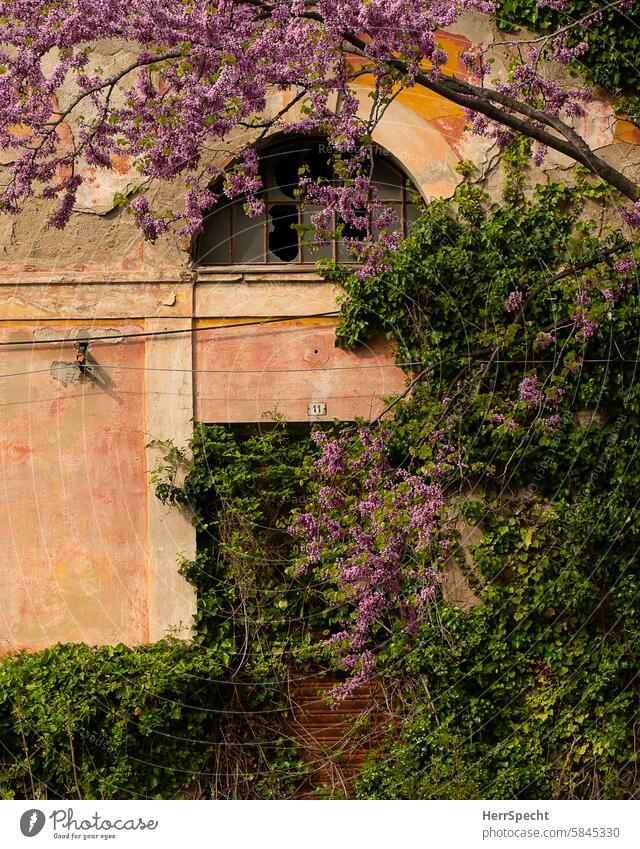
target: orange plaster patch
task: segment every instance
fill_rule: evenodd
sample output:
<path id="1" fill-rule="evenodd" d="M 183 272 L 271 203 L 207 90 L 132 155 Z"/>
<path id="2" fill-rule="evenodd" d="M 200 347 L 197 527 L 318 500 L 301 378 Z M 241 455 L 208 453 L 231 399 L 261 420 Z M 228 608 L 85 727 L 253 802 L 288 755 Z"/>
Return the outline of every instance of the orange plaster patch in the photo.
<path id="1" fill-rule="evenodd" d="M 19 461 L 34 453 L 33 449 L 29 446 L 22 443 L 10 441 L 0 441 L 0 452 L 7 459 L 11 461 Z"/>
<path id="2" fill-rule="evenodd" d="M 472 47 L 472 42 L 464 36 L 443 31 L 437 31 L 437 42 L 442 49 L 447 53 L 448 59 L 444 66 L 444 70 L 460 78 L 469 79 L 469 74 L 468 70 L 460 58 L 460 54 L 468 50 Z"/>
<path id="3" fill-rule="evenodd" d="M 629 121 L 624 119 L 617 119 L 614 132 L 614 139 L 618 142 L 623 142 L 636 145 L 640 145 L 640 128 L 636 126 Z"/>
<path id="4" fill-rule="evenodd" d="M 25 124 L 14 124 L 9 127 L 9 133 L 16 138 L 25 138 L 31 135 L 31 129 L 29 125 Z"/>
<path id="5" fill-rule="evenodd" d="M 447 143 L 448 143 L 458 156 L 463 156 L 463 147 L 464 131 L 466 124 L 463 114 L 456 116 L 449 116 L 442 118 L 435 118 L 430 122 L 440 133 Z"/>
<path id="6" fill-rule="evenodd" d="M 112 169 L 117 173 L 124 176 L 130 172 L 130 159 L 128 156 L 120 154 L 114 154 L 111 158 Z"/>
<path id="7" fill-rule="evenodd" d="M 398 102 L 410 108 L 427 121 L 433 122 L 446 120 L 450 122 L 447 126 L 454 139 L 459 141 L 464 112 L 462 108 L 439 95 L 418 85 L 401 91 L 397 98 Z M 443 67 L 444 71 L 461 79 L 469 79 L 468 69 L 460 59 L 460 55 L 472 46 L 471 41 L 462 35 L 440 32 L 437 35 L 437 43 L 447 52 L 448 59 Z M 359 77 L 355 85 L 371 90 L 375 87 L 375 81 L 372 75 L 367 74 Z M 363 67 L 366 62 L 358 57 L 350 57 L 349 64 L 355 71 Z M 431 67 L 429 63 L 424 63 L 425 70 Z"/>
<path id="8" fill-rule="evenodd" d="M 56 131 L 59 141 L 59 149 L 63 149 L 67 148 L 72 149 L 73 145 L 73 136 L 70 127 L 64 122 L 58 126 Z"/>
<path id="9" fill-rule="evenodd" d="M 459 106 L 438 95 L 419 86 L 403 90 L 398 97 L 399 102 L 409 107 L 419 115 L 430 122 L 447 118 L 463 118 L 464 110 Z"/>

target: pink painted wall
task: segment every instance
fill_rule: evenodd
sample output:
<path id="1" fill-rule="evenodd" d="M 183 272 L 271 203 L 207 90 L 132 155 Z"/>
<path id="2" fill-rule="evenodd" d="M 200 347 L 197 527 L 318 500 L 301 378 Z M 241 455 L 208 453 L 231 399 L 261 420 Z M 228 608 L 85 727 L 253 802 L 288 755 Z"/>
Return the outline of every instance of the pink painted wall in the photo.
<path id="1" fill-rule="evenodd" d="M 394 359 L 383 339 L 355 351 L 348 352 L 335 348 L 334 322 L 324 320 L 299 320 L 267 325 L 195 333 L 194 345 L 196 418 L 208 422 L 268 422 L 276 414 L 290 421 L 331 421 L 335 419 L 351 420 L 357 417 L 372 418 L 384 408 L 383 398 L 401 392 L 405 384 L 405 374 L 394 365 Z M 327 404 L 326 416 L 310 417 L 308 411 L 309 402 L 322 402 Z"/>
<path id="2" fill-rule="evenodd" d="M 49 371 L 53 361 L 71 361 L 76 355 L 72 345 L 41 345 L 31 348 L 35 326 L 10 325 L 3 330 L 2 339 L 25 340 L 25 348 L 1 350 L 0 373 L 33 371 L 37 373 L 2 378 L 0 391 L 0 651 L 26 647 L 36 649 L 58 641 L 82 641 L 90 643 L 141 642 L 147 638 L 146 565 L 146 517 L 148 490 L 145 465 L 144 400 L 144 371 L 100 372 L 107 382 L 103 387 L 88 380 L 72 381 L 66 386 Z M 132 341 L 96 347 L 98 360 L 141 368 L 144 364 L 144 343 Z M 68 337 L 70 326 L 46 324 L 48 333 Z M 141 329 L 138 323 L 119 324 L 124 333 Z"/>

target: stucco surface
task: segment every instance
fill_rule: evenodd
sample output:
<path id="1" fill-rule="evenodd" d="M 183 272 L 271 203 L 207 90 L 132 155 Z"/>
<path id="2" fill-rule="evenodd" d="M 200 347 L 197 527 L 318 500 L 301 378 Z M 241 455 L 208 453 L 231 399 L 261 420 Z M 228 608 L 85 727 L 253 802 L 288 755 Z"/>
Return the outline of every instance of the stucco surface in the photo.
<path id="1" fill-rule="evenodd" d="M 35 649 L 59 641 L 140 643 L 170 633 L 188 637 L 194 594 L 178 573 L 177 558 L 194 554 L 195 534 L 188 515 L 159 505 L 149 486 L 149 475 L 162 453 L 146 446 L 150 439 L 172 439 L 181 446 L 188 440 L 192 418 L 221 423 L 268 422 L 275 417 L 309 422 L 308 403 L 326 403 L 326 415 L 310 417 L 314 421 L 375 417 L 384 407 L 384 399 L 404 390 L 406 378 L 382 339 L 351 353 L 334 348 L 335 319 L 303 319 L 299 316 L 335 311 L 337 287 L 292 267 L 194 270 L 190 242 L 171 234 L 152 244 L 144 241 L 129 215 L 114 205 L 114 194 L 141 184 L 126 158 L 117 159 L 112 174 L 89 168 L 69 225 L 63 233 L 46 229 L 47 205 L 31 202 L 21 217 L 0 217 L 0 340 L 23 340 L 21 348 L 0 348 L 0 650 Z M 426 91 L 416 89 L 400 93 L 375 131 L 375 141 L 397 159 L 427 199 L 451 195 L 460 178 L 455 169 L 460 158 L 471 158 L 482 168 L 497 201 L 501 187 L 492 142 L 465 132 L 463 110 Z M 611 100 L 603 92 L 577 127 L 605 158 L 638 177 L 640 132 L 619 116 L 611 119 Z M 493 31 L 483 16 L 469 15 L 441 38 L 451 57 L 446 70 L 467 75 L 458 55 L 471 45 L 509 39 Z M 79 376 L 73 345 L 30 345 L 33 340 L 101 333 L 160 332 L 179 330 L 174 336 L 92 342 L 93 378 Z M 530 169 L 533 182 L 552 176 L 569 179 L 570 161 L 551 153 L 542 169 Z M 172 208 L 183 188 L 179 183 L 148 187 L 152 208 Z M 461 575 L 453 575 L 448 592 L 465 606 L 476 601 Z M 118 67 L 129 55 L 116 43 L 103 46 L 104 66 Z M 492 73 L 504 77 L 509 67 L 509 47 L 500 47 Z M 247 135 L 228 140 L 217 159 L 226 162 Z M 366 78 L 360 78 L 358 91 L 363 112 L 369 102 Z M 270 102 L 274 113 L 283 106 L 288 94 L 275 91 Z M 229 324 L 275 318 L 278 323 L 231 328 Z M 68 126 L 61 135 L 61 144 L 72 139 Z"/>
<path id="2" fill-rule="evenodd" d="M 50 344 L 29 348 L 37 327 L 12 324 L 2 330 L 2 340 L 24 340 L 25 347 L 1 351 L 1 374 L 29 371 L 36 373 L 3 377 L 0 383 L 0 646 L 5 650 L 27 647 L 36 649 L 56 641 L 137 642 L 147 639 L 146 562 L 146 523 L 147 487 L 144 460 L 144 373 L 132 370 L 120 373 L 116 381 L 109 373 L 99 373 L 102 384 L 75 376 L 68 381 L 60 379 L 65 370 L 51 369 L 52 364 L 74 361 L 74 346 Z M 113 364 L 142 365 L 144 352 L 142 344 L 110 344 L 105 347 Z M 118 326 L 124 332 L 133 332 L 141 326 L 129 322 Z M 69 327 L 56 327 L 61 336 L 67 335 Z"/>
<path id="3" fill-rule="evenodd" d="M 315 421 L 350 420 L 356 417 L 372 418 L 382 411 L 385 397 L 403 391 L 405 374 L 394 365 L 394 358 L 382 339 L 352 353 L 335 348 L 335 322 L 325 320 L 285 321 L 276 325 L 231 328 L 197 334 L 195 342 L 196 394 L 196 418 L 212 422 L 266 422 L 281 418 L 294 422 Z M 326 403 L 326 415 L 309 416 L 308 403 Z"/>

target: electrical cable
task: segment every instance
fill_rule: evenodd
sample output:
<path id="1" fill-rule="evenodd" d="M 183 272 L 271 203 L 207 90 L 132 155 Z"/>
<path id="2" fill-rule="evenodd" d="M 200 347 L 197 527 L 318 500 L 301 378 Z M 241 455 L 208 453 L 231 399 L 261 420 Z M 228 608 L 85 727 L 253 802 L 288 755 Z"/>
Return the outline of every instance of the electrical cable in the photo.
<path id="1" fill-rule="evenodd" d="M 329 367 L 311 367 L 304 369 L 203 369 L 137 366 L 129 366 L 117 364 L 88 363 L 86 367 L 88 371 L 92 369 L 111 369 L 115 370 L 150 371 L 203 374 L 252 374 L 321 372 L 365 369 L 398 368 L 420 366 L 425 364 L 418 362 L 403 362 L 371 365 L 360 365 Z M 26 376 L 42 373 L 49 373 L 53 370 L 64 369 L 76 364 L 71 361 L 53 364 L 48 367 L 37 369 L 14 372 L 0 373 L 0 379 L 12 377 Z M 626 358 L 615 357 L 607 359 L 584 359 L 582 363 L 587 364 L 619 363 L 640 364 L 640 358 Z M 508 365 L 528 365 L 549 363 L 547 360 L 496 360 L 492 362 Z M 489 361 L 478 360 L 481 364 Z"/>
<path id="2" fill-rule="evenodd" d="M 152 331 L 143 331 L 132 333 L 117 333 L 107 336 L 81 336 L 70 338 L 34 339 L 30 341 L 22 340 L 6 340 L 0 341 L 0 347 L 17 346 L 47 345 L 63 343 L 67 344 L 107 342 L 113 344 L 114 340 L 164 336 L 199 332 L 210 330 L 228 329 L 251 326 L 257 326 L 288 321 L 329 317 L 338 317 L 338 310 L 320 313 L 282 316 L 219 325 L 201 326 Z M 135 321 L 134 318 L 120 320 Z"/>
<path id="3" fill-rule="evenodd" d="M 90 363 L 86 366 L 89 371 L 91 368 L 104 369 L 143 371 L 151 371 L 185 373 L 226 374 L 245 374 L 296 373 L 336 371 L 349 370 L 391 368 L 410 367 L 424 364 L 417 362 L 393 363 L 362 365 L 330 366 L 320 366 L 305 368 L 293 368 L 271 369 L 267 368 L 251 369 L 211 369 L 133 366 L 114 364 Z M 66 367 L 66 363 L 61 365 Z"/>
<path id="4" fill-rule="evenodd" d="M 201 369 L 160 367 L 128 366 L 115 364 L 89 363 L 85 366 L 87 371 L 104 369 L 140 371 L 146 372 L 151 371 L 185 373 L 240 374 L 293 373 L 318 372 L 364 369 L 396 368 L 403 366 L 421 365 L 418 363 L 412 363 L 344 366 L 334 367 L 311 367 L 307 369 L 249 369 L 245 370 L 227 369 Z M 0 373 L 0 378 L 26 376 L 66 369 L 76 364 L 71 361 L 52 364 L 50 367 L 16 372 Z"/>

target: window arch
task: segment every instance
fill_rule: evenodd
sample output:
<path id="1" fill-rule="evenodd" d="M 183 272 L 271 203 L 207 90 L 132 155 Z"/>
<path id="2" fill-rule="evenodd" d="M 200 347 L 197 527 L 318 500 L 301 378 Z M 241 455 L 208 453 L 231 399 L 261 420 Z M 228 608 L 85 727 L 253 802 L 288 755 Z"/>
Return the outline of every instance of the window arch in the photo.
<path id="1" fill-rule="evenodd" d="M 304 165 L 314 178 L 335 179 L 329 162 L 330 152 L 326 142 L 316 139 L 299 138 L 293 141 L 275 143 L 264 149 L 259 158 L 263 188 L 259 196 L 264 202 L 264 211 L 253 219 L 244 212 L 242 198 L 220 202 L 205 218 L 204 229 L 198 240 L 196 252 L 198 264 L 202 266 L 218 266 L 255 264 L 266 265 L 312 265 L 321 257 L 347 262 L 352 261 L 346 248 L 338 241 L 319 248 L 311 248 L 299 234 L 297 225 L 310 225 L 310 217 L 318 208 L 306 204 L 304 211 L 296 194 L 300 170 Z M 407 177 L 387 158 L 375 151 L 373 159 L 372 179 L 378 190 L 380 199 L 387 205 L 396 208 L 402 235 L 418 216 L 418 209 L 414 201 L 415 189 L 407 186 Z M 345 230 L 345 235 L 358 236 L 357 232 Z"/>

